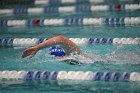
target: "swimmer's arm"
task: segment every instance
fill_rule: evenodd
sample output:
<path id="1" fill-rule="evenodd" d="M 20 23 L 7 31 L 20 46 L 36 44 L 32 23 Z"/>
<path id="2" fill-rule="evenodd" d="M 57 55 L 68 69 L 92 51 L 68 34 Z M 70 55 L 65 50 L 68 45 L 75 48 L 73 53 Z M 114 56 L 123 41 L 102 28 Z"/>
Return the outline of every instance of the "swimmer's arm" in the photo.
<path id="1" fill-rule="evenodd" d="M 67 38 L 63 36 L 57 36 L 52 38 L 51 38 L 39 44 L 24 51 L 22 55 L 23 58 L 30 55 L 30 57 L 33 57 L 37 52 L 39 50 L 43 48 L 49 47 L 53 45 L 57 45 L 58 44 L 62 46 L 66 52 L 67 56 L 68 55 L 72 52 L 75 51 L 79 54 L 80 54 L 80 50 L 78 46 L 70 40 Z"/>

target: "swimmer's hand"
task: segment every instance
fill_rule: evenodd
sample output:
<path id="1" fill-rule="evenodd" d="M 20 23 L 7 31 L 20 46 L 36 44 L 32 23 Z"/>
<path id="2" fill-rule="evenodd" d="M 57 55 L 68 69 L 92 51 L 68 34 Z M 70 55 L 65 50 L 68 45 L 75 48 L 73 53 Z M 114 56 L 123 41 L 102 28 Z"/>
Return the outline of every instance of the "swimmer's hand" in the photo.
<path id="1" fill-rule="evenodd" d="M 38 51 L 38 49 L 34 47 L 32 47 L 27 49 L 23 52 L 23 53 L 21 57 L 23 58 L 29 56 L 30 56 L 31 59 Z"/>

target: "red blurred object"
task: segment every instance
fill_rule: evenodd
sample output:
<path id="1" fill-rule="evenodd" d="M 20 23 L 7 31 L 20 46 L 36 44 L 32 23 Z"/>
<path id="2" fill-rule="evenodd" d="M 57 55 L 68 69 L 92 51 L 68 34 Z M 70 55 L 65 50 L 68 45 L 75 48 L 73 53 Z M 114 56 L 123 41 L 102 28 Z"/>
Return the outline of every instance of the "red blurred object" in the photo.
<path id="1" fill-rule="evenodd" d="M 115 5 L 115 9 L 118 11 L 122 10 L 121 9 L 121 5 Z"/>
<path id="2" fill-rule="evenodd" d="M 36 19 L 33 21 L 34 25 L 35 26 L 39 26 L 40 20 L 38 19 Z"/>

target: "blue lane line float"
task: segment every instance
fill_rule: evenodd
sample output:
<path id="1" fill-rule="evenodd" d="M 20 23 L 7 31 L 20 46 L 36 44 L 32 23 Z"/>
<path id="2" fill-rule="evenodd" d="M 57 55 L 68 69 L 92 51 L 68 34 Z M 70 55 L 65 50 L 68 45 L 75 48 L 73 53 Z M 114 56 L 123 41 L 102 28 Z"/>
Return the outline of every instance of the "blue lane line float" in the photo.
<path id="1" fill-rule="evenodd" d="M 88 42 L 88 44 L 92 45 L 101 44 L 112 44 L 113 42 L 113 38 L 90 38 Z"/>
<path id="2" fill-rule="evenodd" d="M 130 73 L 126 72 L 125 72 L 121 75 L 120 80 L 120 81 L 124 81 L 125 82 L 129 81 L 130 75 Z"/>
<path id="3" fill-rule="evenodd" d="M 58 7 L 45 7 L 44 9 L 44 13 L 58 13 Z"/>
<path id="4" fill-rule="evenodd" d="M 101 78 L 102 81 L 109 81 L 111 76 L 111 72 L 104 72 Z"/>
<path id="5" fill-rule="evenodd" d="M 111 75 L 110 80 L 116 82 L 117 80 L 118 82 L 121 75 L 119 72 L 113 72 Z"/>
<path id="6" fill-rule="evenodd" d="M 51 73 L 47 71 L 43 71 L 40 76 L 42 80 L 45 80 L 49 78 L 50 74 Z"/>
<path id="7" fill-rule="evenodd" d="M 28 71 L 26 75 L 25 76 L 25 80 L 32 80 L 33 78 L 32 79 L 34 72 L 32 71 Z"/>
<path id="8" fill-rule="evenodd" d="M 91 6 L 77 6 L 75 10 L 77 12 L 93 12 L 91 10 Z"/>
<path id="9" fill-rule="evenodd" d="M 65 20 L 64 24 L 67 25 L 82 25 L 83 18 L 69 18 L 65 19 Z"/>
<path id="10" fill-rule="evenodd" d="M 35 71 L 32 77 L 33 80 L 40 80 L 41 78 L 41 71 Z"/>
<path id="11" fill-rule="evenodd" d="M 0 20 L 0 27 L 7 27 L 7 24 L 8 20 Z"/>
<path id="12" fill-rule="evenodd" d="M 11 38 L 6 38 L 4 39 L 0 38 L 0 47 L 13 47 L 13 40 L 15 39 Z"/>
<path id="13" fill-rule="evenodd" d="M 103 73 L 99 72 L 95 72 L 94 75 L 94 76 L 93 80 L 96 81 L 100 81 Z"/>
<path id="14" fill-rule="evenodd" d="M 27 9 L 28 10 L 27 8 L 17 8 L 13 9 L 13 14 L 27 14 L 28 13 Z"/>

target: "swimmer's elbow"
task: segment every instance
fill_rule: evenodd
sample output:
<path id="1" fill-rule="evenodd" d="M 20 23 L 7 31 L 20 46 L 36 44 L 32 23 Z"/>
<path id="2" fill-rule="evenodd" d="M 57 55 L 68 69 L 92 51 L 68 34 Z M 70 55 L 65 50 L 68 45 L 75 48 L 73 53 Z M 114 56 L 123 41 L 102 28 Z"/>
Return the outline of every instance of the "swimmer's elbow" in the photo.
<path id="1" fill-rule="evenodd" d="M 57 38 L 61 41 L 63 41 L 69 38 L 66 37 L 61 35 L 56 37 Z"/>
<path id="2" fill-rule="evenodd" d="M 67 43 L 69 39 L 67 37 L 60 35 L 61 36 L 56 36 L 55 38 L 57 42 L 57 43 L 66 44 L 67 44 Z"/>

